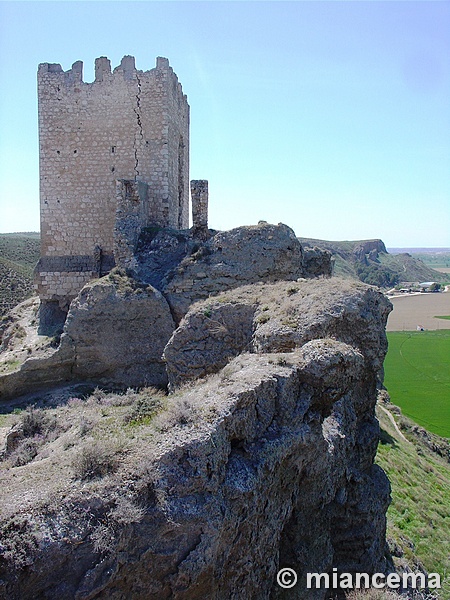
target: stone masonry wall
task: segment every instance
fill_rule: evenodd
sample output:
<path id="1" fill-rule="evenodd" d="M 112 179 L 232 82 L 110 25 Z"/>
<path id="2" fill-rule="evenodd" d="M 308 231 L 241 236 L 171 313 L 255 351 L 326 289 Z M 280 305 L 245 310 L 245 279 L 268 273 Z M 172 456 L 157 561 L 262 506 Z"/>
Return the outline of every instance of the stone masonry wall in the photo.
<path id="1" fill-rule="evenodd" d="M 192 215 L 194 232 L 196 230 L 206 230 L 208 226 L 208 180 L 192 180 L 190 185 L 191 185 Z"/>
<path id="2" fill-rule="evenodd" d="M 57 300 L 66 306 L 93 273 L 89 273 L 88 262 L 98 254 L 109 257 L 113 255 L 116 211 L 116 180 L 123 179 L 145 182 L 149 187 L 147 214 L 143 215 L 143 226 L 151 223 L 178 228 L 188 227 L 189 183 L 189 106 L 176 76 L 166 59 L 158 57 L 156 68 L 144 72 L 136 70 L 133 56 L 125 56 L 118 67 L 111 73 L 110 61 L 104 57 L 96 59 L 95 82 L 83 83 L 81 61 L 77 62 L 65 73 L 59 64 L 40 64 L 38 73 L 41 221 L 41 256 L 46 262 L 45 268 L 41 263 L 37 268 L 36 283 L 41 300 Z M 58 267 L 64 257 L 78 258 L 85 265 L 72 271 Z"/>

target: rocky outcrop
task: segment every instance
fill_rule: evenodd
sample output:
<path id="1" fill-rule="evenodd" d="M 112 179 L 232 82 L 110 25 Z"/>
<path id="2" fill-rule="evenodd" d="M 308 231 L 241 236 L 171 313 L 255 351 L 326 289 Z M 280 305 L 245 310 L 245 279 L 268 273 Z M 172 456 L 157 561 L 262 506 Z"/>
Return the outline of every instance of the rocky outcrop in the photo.
<path id="1" fill-rule="evenodd" d="M 303 246 L 303 261 L 305 272 L 305 276 L 310 278 L 317 277 L 331 277 L 333 269 L 332 253 L 328 250 L 320 248 L 316 246 L 312 247 Z"/>
<path id="2" fill-rule="evenodd" d="M 165 366 L 161 358 L 164 348 L 174 329 L 174 324 L 168 304 L 160 292 L 150 286 L 139 285 L 134 280 L 114 271 L 110 276 L 86 285 L 71 304 L 61 342 L 62 347 L 67 345 L 73 347 L 75 356 L 72 370 L 73 378 L 94 380 L 104 385 L 116 385 L 123 387 L 142 385 L 166 385 L 167 381 Z"/>
<path id="3" fill-rule="evenodd" d="M 0 374 L 0 401 L 5 400 L 36 391 L 38 389 L 48 387 L 72 380 L 72 368 L 75 355 L 73 349 L 69 345 L 56 349 L 49 348 L 43 356 L 28 358 L 15 369 L 5 373 Z"/>
<path id="4" fill-rule="evenodd" d="M 256 304 L 249 302 L 220 303 L 224 296 L 219 296 L 220 300 L 212 305 L 204 302 L 197 305 L 195 309 L 189 311 L 180 326 L 172 336 L 164 350 L 164 358 L 171 390 L 192 380 L 218 371 L 227 364 L 230 359 L 245 351 L 251 351 L 255 315 L 257 308 Z"/>
<path id="5" fill-rule="evenodd" d="M 303 345 L 310 340 L 331 337 L 355 346 L 375 368 L 381 369 L 384 355 L 388 348 L 384 328 L 391 306 L 385 296 L 371 287 L 359 283 L 336 279 L 314 281 L 310 280 L 248 286 L 236 289 L 194 305 L 180 324 L 167 345 L 164 352 L 171 389 L 198 377 L 221 369 L 231 357 L 244 351 L 257 352 L 288 352 Z"/>
<path id="6" fill-rule="evenodd" d="M 160 292 L 151 286 L 139 283 L 120 270 L 116 270 L 106 277 L 87 284 L 71 304 L 59 345 L 57 337 L 42 351 L 36 350 L 34 355 L 28 355 L 22 360 L 17 360 L 17 366 L 0 373 L 0 400 L 5 400 L 43 388 L 71 381 L 92 381 L 102 385 L 122 388 L 148 385 L 167 386 L 167 378 L 165 365 L 161 357 L 165 346 L 172 334 L 175 326 L 168 304 Z M 4 355 L 8 367 L 8 356 Z M 16 325 L 13 321 L 10 330 Z"/>
<path id="7" fill-rule="evenodd" d="M 373 240 L 366 240 L 355 245 L 353 252 L 355 259 L 360 261 L 365 259 L 367 255 L 372 260 L 377 259 L 380 252 L 386 254 L 387 250 L 383 241 L 379 239 L 375 239 Z"/>
<path id="8" fill-rule="evenodd" d="M 0 597 L 10 600 L 142 600 L 242 600 L 326 600 L 326 589 L 306 589 L 306 573 L 385 572 L 390 568 L 385 557 L 386 512 L 389 501 L 389 483 L 382 470 L 373 464 L 380 433 L 375 411 L 378 378 L 387 348 L 385 326 L 391 303 L 372 287 L 338 279 L 308 279 L 301 245 L 287 226 L 261 224 L 214 235 L 189 253 L 174 270 L 167 267 L 190 248 L 190 240 L 182 236 L 174 243 L 166 238 L 173 251 L 157 273 L 163 293 L 118 271 L 85 286 L 71 306 L 60 345 L 51 357 L 66 356 L 71 378 L 121 386 L 166 383 L 166 368 L 174 393 L 163 399 L 136 394 L 146 418 L 134 418 L 117 394 L 103 399 L 92 437 L 87 437 L 95 418 L 82 420 L 85 399 L 71 398 L 58 414 L 67 419 L 36 457 L 22 462 L 20 476 L 8 479 L 8 502 L 0 522 Z M 283 591 L 275 581 L 281 567 L 294 568 L 299 578 L 296 587 Z M 45 473 L 58 473 L 58 484 L 45 487 Z M 78 420 L 67 418 L 71 410 L 81 411 Z M 114 397 L 116 412 L 106 409 Z M 174 322 L 184 317 L 176 331 Z M 26 498 L 21 500 L 26 480 Z"/>
<path id="9" fill-rule="evenodd" d="M 282 224 L 274 225 L 261 221 L 258 225 L 241 227 L 225 232 L 218 233 L 205 243 L 199 246 L 198 250 L 182 261 L 172 277 L 167 281 L 162 290 L 170 305 L 175 319 L 179 322 L 193 302 L 216 294 L 222 291 L 261 281 L 272 282 L 282 280 L 295 280 L 304 275 L 303 256 L 302 248 L 292 229 Z"/>
<path id="10" fill-rule="evenodd" d="M 136 251 L 136 276 L 139 280 L 150 284 L 161 291 L 167 279 L 171 277 L 183 259 L 198 251 L 201 244 L 188 230 L 177 230 L 155 226 L 142 229 Z"/>
<path id="11" fill-rule="evenodd" d="M 54 497 L 50 508 L 34 509 L 2 528 L 6 534 L 20 529 L 22 544 L 28 544 L 27 563 L 20 568 L 0 562 L 1 593 L 10 600 L 47 599 L 163 600 L 288 599 L 324 600 L 327 591 L 306 589 L 306 572 L 331 572 L 332 568 L 353 572 L 385 572 L 385 513 L 389 500 L 389 484 L 382 470 L 372 464 L 378 441 L 378 425 L 374 416 L 376 368 L 358 349 L 335 339 L 313 340 L 289 354 L 244 354 L 233 359 L 219 374 L 181 394 L 169 397 L 167 408 L 154 419 L 151 445 L 145 435 L 141 447 L 128 450 L 141 455 L 141 466 L 117 472 L 113 480 L 86 482 L 80 489 L 62 489 L 59 504 Z M 276 572 L 285 565 L 295 569 L 300 579 L 295 588 L 283 592 L 276 584 Z M 11 542 L 5 539 L 0 542 L 10 549 Z"/>

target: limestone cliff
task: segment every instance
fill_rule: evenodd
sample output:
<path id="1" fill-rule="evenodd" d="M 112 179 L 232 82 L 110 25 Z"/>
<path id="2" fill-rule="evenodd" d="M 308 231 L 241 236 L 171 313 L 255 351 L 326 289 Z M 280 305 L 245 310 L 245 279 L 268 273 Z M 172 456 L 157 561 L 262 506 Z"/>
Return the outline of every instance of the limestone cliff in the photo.
<path id="1" fill-rule="evenodd" d="M 177 600 L 224 599 L 325 599 L 326 590 L 305 590 L 306 572 L 330 572 L 333 568 L 353 572 L 383 572 L 388 568 L 385 555 L 385 514 L 389 501 L 389 484 L 382 470 L 373 465 L 380 430 L 374 412 L 378 374 L 387 348 L 384 329 L 390 306 L 384 296 L 370 287 L 331 279 L 252 285 L 192 307 L 164 352 L 175 387 L 181 384 L 173 364 L 184 361 L 189 378 L 216 372 L 168 396 L 156 415 L 131 427 L 116 418 L 113 430 L 106 425 L 114 414 L 113 399 L 100 405 L 95 437 L 89 442 L 70 421 L 70 410 L 83 411 L 83 399 L 60 409 L 65 421 L 58 438 L 59 449 L 21 466 L 21 478 L 8 478 L 8 502 L 2 501 L 0 583 L 0 596 L 9 600 L 46 599 Z M 121 439 L 120 460 L 103 476 L 81 478 L 73 468 L 73 454 L 93 443 L 107 447 L 112 435 Z M 295 588 L 283 592 L 274 581 L 279 567 L 294 567 L 300 578 Z M 47 490 L 41 488 L 46 468 L 59 473 L 58 484 Z M 27 478 L 27 497 L 20 497 L 23 476 Z"/>

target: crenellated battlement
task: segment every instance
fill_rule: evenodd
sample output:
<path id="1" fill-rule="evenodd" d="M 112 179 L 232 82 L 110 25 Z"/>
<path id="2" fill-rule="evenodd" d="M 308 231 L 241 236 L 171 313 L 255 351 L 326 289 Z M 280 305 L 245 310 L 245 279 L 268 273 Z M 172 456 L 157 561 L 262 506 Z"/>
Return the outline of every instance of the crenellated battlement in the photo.
<path id="1" fill-rule="evenodd" d="M 51 80 L 63 85 L 70 86 L 77 84 L 82 84 L 86 86 L 90 86 L 101 83 L 105 81 L 112 81 L 115 76 L 120 76 L 126 81 L 135 81 L 154 76 L 164 74 L 171 79 L 174 88 L 178 97 L 178 101 L 187 101 L 187 96 L 183 93 L 182 86 L 169 63 L 169 59 L 162 57 L 157 57 L 155 67 L 147 71 L 137 70 L 135 64 L 135 57 L 126 54 L 121 60 L 121 64 L 111 70 L 111 61 L 106 57 L 100 57 L 95 59 L 95 81 L 88 83 L 83 81 L 83 61 L 77 61 L 65 72 L 59 63 L 40 63 L 38 69 L 38 84 L 47 84 Z"/>

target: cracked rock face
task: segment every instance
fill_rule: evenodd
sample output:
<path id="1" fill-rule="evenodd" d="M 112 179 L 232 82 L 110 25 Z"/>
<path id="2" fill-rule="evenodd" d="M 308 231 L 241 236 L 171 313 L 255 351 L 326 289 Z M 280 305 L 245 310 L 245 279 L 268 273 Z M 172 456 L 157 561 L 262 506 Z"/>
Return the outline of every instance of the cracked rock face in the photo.
<path id="1" fill-rule="evenodd" d="M 231 357 L 245 351 L 260 353 L 292 351 L 313 339 L 331 337 L 356 346 L 376 369 L 380 370 L 387 348 L 387 340 L 384 329 L 391 305 L 382 293 L 367 285 L 334 278 L 330 279 L 253 285 L 236 289 L 196 304 L 191 308 L 170 339 L 164 352 L 171 390 L 188 381 L 222 369 Z"/>
<path id="2" fill-rule="evenodd" d="M 74 350 L 74 355 L 72 374 L 75 379 L 92 379 L 104 384 L 115 384 L 123 387 L 137 385 L 167 385 L 165 366 L 161 358 L 163 350 L 175 327 L 168 304 L 160 292 L 150 286 L 139 286 L 131 279 L 119 276 L 111 276 L 86 285 L 71 305 L 64 329 L 62 346 L 71 346 Z"/>
<path id="3" fill-rule="evenodd" d="M 262 222 L 255 226 L 240 227 L 229 231 L 217 233 L 196 252 L 181 262 L 173 277 L 168 281 L 162 291 L 167 299 L 177 322 L 184 316 L 192 303 L 225 290 L 260 281 L 272 282 L 282 280 L 295 280 L 304 275 L 303 256 L 302 247 L 291 228 L 283 224 L 275 225 Z"/>
<path id="4" fill-rule="evenodd" d="M 375 414 L 378 377 L 387 348 L 385 324 L 391 306 L 384 296 L 367 285 L 335 279 L 262 283 L 237 288 L 194 305 L 166 345 L 174 326 L 167 303 L 159 292 L 115 273 L 106 278 L 85 286 L 71 307 L 60 348 L 73 348 L 75 373 L 98 380 L 127 382 L 145 376 L 163 377 L 162 349 L 174 394 L 168 396 L 164 408 L 148 423 L 122 432 L 127 437 L 126 456 L 111 476 L 87 481 L 64 480 L 48 500 L 30 485 L 28 499 L 21 513 L 0 522 L 0 597 L 10 600 L 143 600 L 280 600 L 325 600 L 327 591 L 306 589 L 307 572 L 385 572 L 389 568 L 385 555 L 386 512 L 391 490 L 384 472 L 373 463 L 380 433 Z M 294 568 L 299 578 L 296 587 L 285 591 L 276 585 L 276 574 L 281 567 Z M 62 474 L 67 449 L 48 459 Z M 33 462 L 20 468 L 22 478 L 37 467 Z M 23 559 L 19 564 L 8 562 L 8 551 Z"/>
<path id="5" fill-rule="evenodd" d="M 54 512 L 35 510 L 29 517 L 31 529 L 41 532 L 34 561 L 20 571 L 0 571 L 5 598 L 17 598 L 138 600 L 277 599 L 325 600 L 325 590 L 306 590 L 305 579 L 307 572 L 328 572 L 334 569 L 372 573 L 385 571 L 385 514 L 389 501 L 389 484 L 382 470 L 373 465 L 378 438 L 378 425 L 373 413 L 377 394 L 373 367 L 356 347 L 328 338 L 311 341 L 291 353 L 243 354 L 233 359 L 223 371 L 180 395 L 169 397 L 171 415 L 185 413 L 182 419 L 171 420 L 162 412 L 154 424 L 160 435 L 147 457 L 147 465 L 100 489 L 86 486 L 77 498 L 69 489 Z M 115 501 L 124 493 L 145 509 L 137 520 L 112 526 L 107 551 L 99 552 L 93 542 L 96 528 L 104 527 Z M 275 584 L 276 572 L 285 565 L 295 569 L 300 581 L 294 589 L 285 592 Z M 77 515 L 70 520 L 66 514 L 70 507 Z"/>

